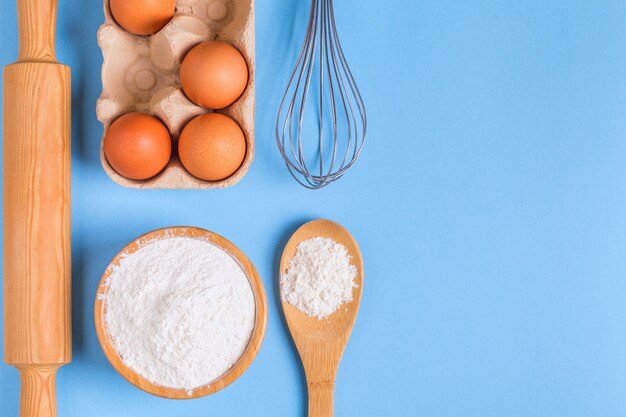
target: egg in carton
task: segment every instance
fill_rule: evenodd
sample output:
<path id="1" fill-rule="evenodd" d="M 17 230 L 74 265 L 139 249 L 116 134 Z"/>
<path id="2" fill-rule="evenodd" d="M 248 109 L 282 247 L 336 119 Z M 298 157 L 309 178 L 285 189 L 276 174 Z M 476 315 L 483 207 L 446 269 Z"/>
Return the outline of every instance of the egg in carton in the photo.
<path id="1" fill-rule="evenodd" d="M 103 91 L 96 105 L 97 117 L 104 126 L 104 132 L 100 148 L 100 157 L 103 168 L 112 180 L 124 186 L 134 188 L 188 188 L 201 189 L 226 187 L 237 183 L 248 171 L 254 156 L 254 0 L 177 0 L 175 16 L 158 32 L 149 36 L 140 36 L 129 33 L 117 24 L 110 13 L 109 0 L 104 0 L 105 21 L 98 31 L 98 43 L 103 53 L 102 78 Z M 178 138 L 185 125 L 196 116 L 214 111 L 198 106 L 189 100 L 182 90 L 178 73 L 185 54 L 196 45 L 206 40 L 220 40 L 231 44 L 241 52 L 247 63 L 249 75 L 248 84 L 241 97 L 229 107 L 216 111 L 230 117 L 238 123 L 244 133 L 247 146 L 243 163 L 233 175 L 221 181 L 204 181 L 193 176 L 184 169 L 175 150 Z M 107 161 L 103 149 L 104 137 L 110 124 L 122 115 L 134 111 L 143 112 L 157 117 L 167 126 L 173 141 L 172 156 L 167 166 L 155 177 L 141 181 L 131 180 L 118 174 Z"/>

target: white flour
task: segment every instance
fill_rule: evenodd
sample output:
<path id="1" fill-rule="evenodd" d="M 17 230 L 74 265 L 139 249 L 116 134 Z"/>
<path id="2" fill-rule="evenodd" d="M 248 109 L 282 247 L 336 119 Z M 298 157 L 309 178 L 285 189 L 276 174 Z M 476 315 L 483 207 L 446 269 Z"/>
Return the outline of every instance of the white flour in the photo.
<path id="1" fill-rule="evenodd" d="M 182 237 L 172 237 L 152 242 L 125 258 L 109 277 L 105 319 L 107 329 L 114 347 L 126 365 L 153 383 L 170 388 L 191 390 L 208 384 L 221 376 L 235 364 L 245 351 L 253 331 L 255 316 L 255 300 L 249 281 L 239 264 L 226 252 L 204 240 Z"/>
<path id="2" fill-rule="evenodd" d="M 352 289 L 358 287 L 354 280 L 357 273 L 356 267 L 349 262 L 351 258 L 344 246 L 328 238 L 315 237 L 302 242 L 297 246 L 295 255 L 289 263 L 286 273 L 281 275 L 280 283 L 281 291 L 281 299 L 309 315 L 322 319 L 333 313 L 344 303 L 352 301 Z"/>

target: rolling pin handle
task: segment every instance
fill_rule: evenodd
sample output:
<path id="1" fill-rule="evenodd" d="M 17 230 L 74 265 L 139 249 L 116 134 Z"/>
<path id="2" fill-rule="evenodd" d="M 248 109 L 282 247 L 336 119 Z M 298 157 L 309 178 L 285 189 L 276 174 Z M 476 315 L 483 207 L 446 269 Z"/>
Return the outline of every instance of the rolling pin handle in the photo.
<path id="1" fill-rule="evenodd" d="M 56 62 L 55 45 L 56 24 L 57 0 L 17 0 L 19 43 L 18 62 Z"/>
<path id="2" fill-rule="evenodd" d="M 50 365 L 24 365 L 17 366 L 20 373 L 21 384 L 20 395 L 20 417 L 57 417 L 56 396 L 56 374 L 60 365 L 56 364 Z"/>

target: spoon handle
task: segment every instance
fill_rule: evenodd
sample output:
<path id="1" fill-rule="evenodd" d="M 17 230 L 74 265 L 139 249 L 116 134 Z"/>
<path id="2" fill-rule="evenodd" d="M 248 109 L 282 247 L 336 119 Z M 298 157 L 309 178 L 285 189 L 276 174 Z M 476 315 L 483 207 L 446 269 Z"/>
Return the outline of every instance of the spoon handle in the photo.
<path id="1" fill-rule="evenodd" d="M 308 382 L 308 401 L 309 405 L 308 412 L 308 417 L 333 417 L 333 408 L 334 386 L 333 382 L 324 381 L 326 382 Z"/>

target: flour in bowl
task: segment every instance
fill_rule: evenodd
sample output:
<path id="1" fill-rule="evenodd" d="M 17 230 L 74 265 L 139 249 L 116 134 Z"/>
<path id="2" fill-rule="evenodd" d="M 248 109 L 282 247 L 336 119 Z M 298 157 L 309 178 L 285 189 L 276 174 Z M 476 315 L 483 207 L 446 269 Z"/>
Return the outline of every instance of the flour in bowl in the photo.
<path id="1" fill-rule="evenodd" d="M 125 257 L 109 276 L 105 304 L 105 325 L 112 344 L 125 365 L 154 384 L 170 388 L 191 390 L 208 384 L 225 374 L 239 359 L 246 349 L 254 329 L 256 305 L 250 282 L 240 265 L 225 251 L 205 240 L 186 237 L 170 237 L 150 242 L 132 254 Z"/>
<path id="2" fill-rule="evenodd" d="M 343 304 L 353 300 L 352 289 L 358 287 L 354 280 L 357 274 L 357 268 L 350 263 L 351 258 L 344 246 L 328 238 L 316 237 L 304 241 L 298 244 L 295 255 L 291 260 L 285 273 L 280 276 L 281 299 L 309 315 L 322 319 L 333 313 Z"/>

